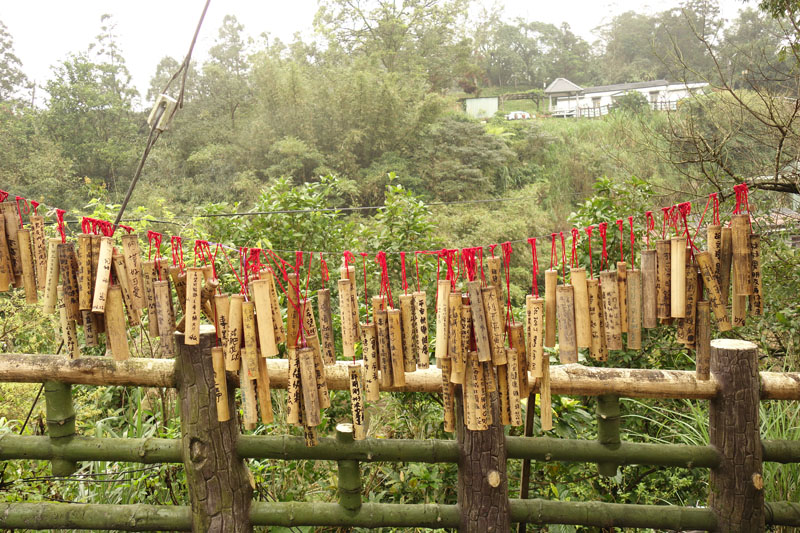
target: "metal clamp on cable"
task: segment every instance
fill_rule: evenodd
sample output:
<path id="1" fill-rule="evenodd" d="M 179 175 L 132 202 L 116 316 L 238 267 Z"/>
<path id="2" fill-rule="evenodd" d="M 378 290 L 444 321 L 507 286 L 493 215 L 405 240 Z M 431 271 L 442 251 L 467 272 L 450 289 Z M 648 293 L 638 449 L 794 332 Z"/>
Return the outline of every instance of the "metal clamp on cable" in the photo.
<path id="1" fill-rule="evenodd" d="M 154 106 L 148 118 L 148 123 L 151 128 L 161 132 L 165 131 L 171 121 L 177 106 L 177 100 L 165 94 L 161 94 L 156 101 Z"/>

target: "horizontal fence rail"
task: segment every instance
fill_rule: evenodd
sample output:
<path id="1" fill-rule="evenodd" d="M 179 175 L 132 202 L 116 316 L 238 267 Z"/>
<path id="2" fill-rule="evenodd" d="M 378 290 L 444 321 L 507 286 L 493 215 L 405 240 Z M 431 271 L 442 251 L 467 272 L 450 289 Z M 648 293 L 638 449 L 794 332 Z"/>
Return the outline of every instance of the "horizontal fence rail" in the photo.
<path id="1" fill-rule="evenodd" d="M 118 361 L 103 357 L 88 357 L 70 360 L 58 355 L 4 354 L 0 361 L 0 382 L 41 382 L 52 380 L 73 384 L 172 387 L 176 385 L 174 360 L 141 358 Z M 587 367 L 579 364 L 556 365 L 550 368 L 551 394 L 590 396 L 608 394 L 621 397 L 644 398 L 659 398 L 712 399 L 717 395 L 718 385 L 713 376 L 707 380 L 698 380 L 694 371 L 634 369 Z M 800 400 L 800 373 L 761 372 L 761 400 Z M 441 369 L 432 368 L 405 373 L 406 385 L 402 387 L 381 387 L 388 392 L 441 392 Z M 326 368 L 327 387 L 332 390 L 349 390 L 348 362 L 340 361 Z M 287 359 L 266 359 L 270 378 L 270 387 L 284 389 L 287 383 L 288 363 Z M 529 377 L 530 384 L 536 388 L 536 380 Z"/>

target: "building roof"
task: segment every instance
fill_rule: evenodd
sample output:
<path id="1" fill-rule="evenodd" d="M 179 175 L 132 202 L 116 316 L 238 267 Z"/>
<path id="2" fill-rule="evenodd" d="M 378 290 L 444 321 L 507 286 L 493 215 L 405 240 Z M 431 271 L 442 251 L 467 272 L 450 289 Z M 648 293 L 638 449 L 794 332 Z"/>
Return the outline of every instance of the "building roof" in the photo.
<path id="1" fill-rule="evenodd" d="M 584 89 L 565 78 L 556 78 L 544 91 L 545 94 L 566 93 L 577 93 L 585 90 Z"/>
<path id="2" fill-rule="evenodd" d="M 674 83 L 667 80 L 662 79 L 660 80 L 655 80 L 639 82 L 623 83 L 585 88 L 584 93 L 614 92 L 639 89 L 651 87 L 660 87 Z"/>

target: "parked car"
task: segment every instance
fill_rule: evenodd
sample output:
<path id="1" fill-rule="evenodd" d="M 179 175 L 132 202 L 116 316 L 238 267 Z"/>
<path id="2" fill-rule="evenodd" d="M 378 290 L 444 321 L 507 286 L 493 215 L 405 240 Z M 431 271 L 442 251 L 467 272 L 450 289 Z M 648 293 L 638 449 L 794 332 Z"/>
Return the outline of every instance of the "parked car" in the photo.
<path id="1" fill-rule="evenodd" d="M 506 120 L 517 120 L 532 119 L 532 115 L 529 113 L 524 111 L 513 111 L 505 115 Z"/>

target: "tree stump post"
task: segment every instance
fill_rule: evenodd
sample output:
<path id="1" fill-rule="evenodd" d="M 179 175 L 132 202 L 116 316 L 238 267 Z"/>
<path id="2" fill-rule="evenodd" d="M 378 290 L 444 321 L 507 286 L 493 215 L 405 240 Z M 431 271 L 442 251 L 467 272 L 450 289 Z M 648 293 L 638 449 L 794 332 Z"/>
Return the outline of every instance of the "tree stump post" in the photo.
<path id="1" fill-rule="evenodd" d="M 711 371 L 719 384 L 719 394 L 710 402 L 709 423 L 710 444 L 720 452 L 721 460 L 719 467 L 711 470 L 709 504 L 717 518 L 717 531 L 728 533 L 757 533 L 765 531 L 765 520 L 762 469 L 762 450 L 759 419 L 760 381 L 758 370 L 758 352 L 756 344 L 734 339 L 716 339 L 711 342 Z"/>
<path id="2" fill-rule="evenodd" d="M 216 408 L 216 392 L 211 353 L 211 348 L 215 340 L 214 327 L 203 324 L 200 330 L 200 343 L 190 346 L 184 344 L 184 334 L 176 332 L 178 355 L 176 359 L 176 384 L 180 402 L 182 445 L 182 451 L 192 511 L 192 530 L 197 533 L 204 532 L 253 532 L 249 514 L 253 489 L 247 467 L 242 459 L 236 454 L 236 443 L 239 433 L 237 416 L 225 422 L 218 422 Z M 228 402 L 232 404 L 235 387 L 231 385 L 228 389 Z"/>
<path id="3" fill-rule="evenodd" d="M 49 381 L 44 384 L 46 411 L 46 421 L 49 437 L 53 445 L 54 450 L 58 450 L 61 444 L 66 442 L 76 434 L 75 415 L 71 394 L 71 385 L 59 382 Z M 59 458 L 52 458 L 51 465 L 53 476 L 69 476 L 75 472 L 78 466 L 76 462 Z"/>
<path id="4" fill-rule="evenodd" d="M 458 472 L 458 505 L 460 509 L 460 517 L 459 533 L 504 533 L 510 531 L 510 514 L 506 465 L 507 457 L 504 429 L 502 425 L 497 393 L 491 393 L 492 424 L 487 431 L 472 431 L 467 429 L 464 423 L 462 395 L 460 391 L 456 393 L 457 405 L 457 436 L 459 447 Z"/>

